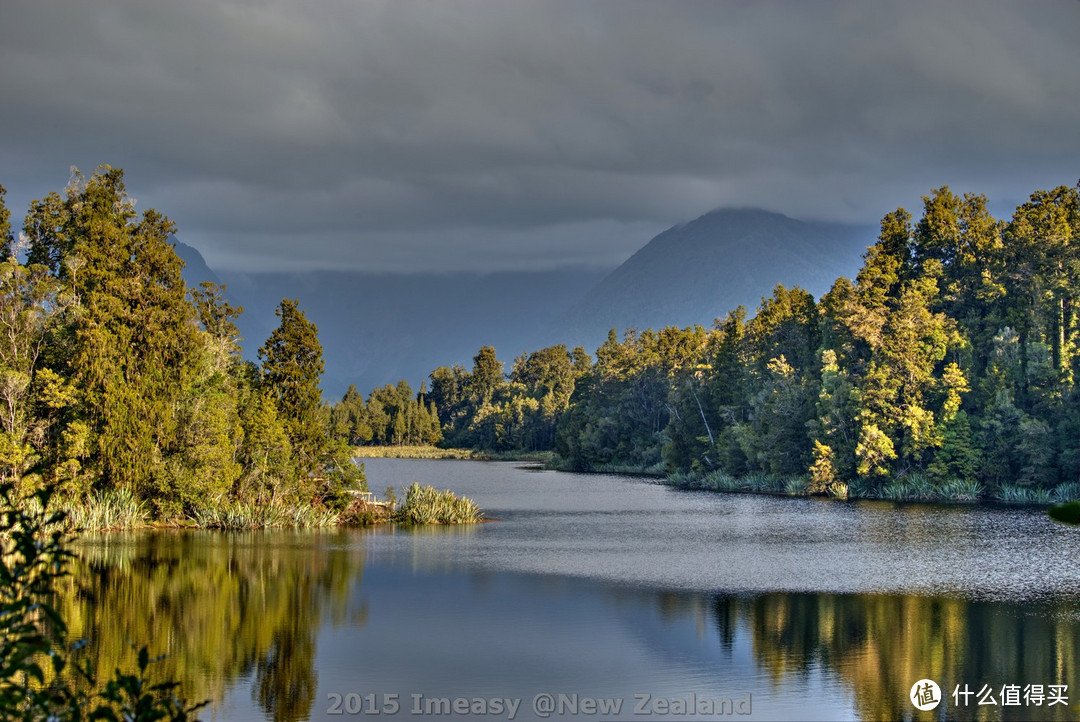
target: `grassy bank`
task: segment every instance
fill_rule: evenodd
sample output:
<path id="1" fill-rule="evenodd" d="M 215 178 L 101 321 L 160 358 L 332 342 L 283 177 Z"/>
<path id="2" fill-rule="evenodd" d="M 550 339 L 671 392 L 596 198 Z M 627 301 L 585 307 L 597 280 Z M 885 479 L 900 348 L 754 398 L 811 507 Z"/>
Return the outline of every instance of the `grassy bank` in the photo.
<path id="1" fill-rule="evenodd" d="M 558 459 L 553 451 L 483 451 L 459 448 L 443 448 L 431 446 L 403 445 L 401 446 L 362 446 L 354 448 L 354 456 L 358 458 L 428 459 L 444 459 L 490 461 L 527 461 L 543 463 L 551 465 Z"/>
<path id="2" fill-rule="evenodd" d="M 732 493 L 755 493 L 794 496 L 809 496 L 808 479 L 800 476 L 787 476 L 764 474 L 752 474 L 741 477 L 736 477 L 720 472 L 713 472 L 705 475 L 684 474 L 678 473 L 664 478 L 664 483 L 677 488 Z M 836 489 L 834 496 L 843 496 L 843 489 Z"/>
<path id="3" fill-rule="evenodd" d="M 556 469 L 559 458 L 553 451 L 502 451 L 500 452 L 484 452 L 480 458 L 483 460 L 494 461 L 512 461 L 541 463 L 547 468 Z"/>
<path id="4" fill-rule="evenodd" d="M 102 532 L 160 527 L 173 527 L 230 530 L 246 530 L 272 528 L 318 528 L 339 525 L 342 514 L 331 509 L 314 505 L 275 503 L 269 504 L 219 498 L 207 505 L 196 509 L 188 517 L 171 519 L 154 519 L 148 503 L 136 499 L 127 489 L 94 493 L 80 500 L 65 500 L 57 502 L 57 509 L 65 514 L 64 526 L 68 532 Z"/>
<path id="5" fill-rule="evenodd" d="M 415 482 L 407 488 L 405 499 L 390 516 L 395 523 L 409 525 L 444 524 L 459 524 L 474 523 L 482 520 L 482 515 L 476 503 L 467 497 L 458 497 L 448 490 L 439 491 L 430 486 L 422 486 Z"/>
<path id="6" fill-rule="evenodd" d="M 575 468 L 566 460 L 561 457 L 553 455 L 552 459 L 545 463 L 548 468 L 561 471 L 584 473 L 643 476 L 662 478 L 666 475 L 663 461 L 651 465 L 635 464 L 623 464 L 613 463 L 593 465 L 585 469 Z"/>
<path id="7" fill-rule="evenodd" d="M 364 446 L 354 447 L 354 456 L 360 458 L 430 459 L 488 460 L 488 456 L 470 449 L 446 449 L 433 446 Z"/>
<path id="8" fill-rule="evenodd" d="M 148 504 L 135 498 L 129 491 L 121 490 L 96 493 L 76 501 L 68 500 L 55 503 L 57 510 L 65 513 L 64 528 L 70 532 L 104 532 L 162 527 L 225 530 L 233 531 L 278 528 L 309 529 L 342 526 L 366 526 L 383 523 L 416 524 L 452 524 L 476 522 L 482 519 L 482 513 L 472 500 L 415 483 L 408 489 L 404 502 L 370 502 L 357 498 L 340 510 L 316 504 L 259 503 L 220 498 L 182 518 L 165 520 L 153 518 Z M 37 503 L 33 498 L 24 502 L 32 508 Z"/>
<path id="9" fill-rule="evenodd" d="M 893 479 L 874 485 L 859 481 L 833 484 L 825 495 L 840 498 L 919 502 L 969 503 L 984 501 L 1023 505 L 1051 505 L 1080 498 L 1080 482 L 1063 483 L 1052 489 L 1037 489 L 1007 485 L 990 492 L 980 484 L 956 479 L 938 483 L 921 474 L 910 474 L 902 478 Z M 757 473 L 737 478 L 719 471 L 704 475 L 675 474 L 665 478 L 664 483 L 678 488 L 737 493 L 759 493 L 790 496 L 810 496 L 810 479 L 806 476 L 786 476 Z"/>

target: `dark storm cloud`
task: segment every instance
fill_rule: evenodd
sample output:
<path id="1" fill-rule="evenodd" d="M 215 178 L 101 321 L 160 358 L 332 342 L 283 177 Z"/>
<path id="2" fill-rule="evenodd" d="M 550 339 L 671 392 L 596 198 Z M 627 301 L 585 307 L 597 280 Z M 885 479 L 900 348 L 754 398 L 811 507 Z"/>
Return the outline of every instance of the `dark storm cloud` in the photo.
<path id="1" fill-rule="evenodd" d="M 1080 92 L 1076 73 L 1080 3 L 988 4 L 517 2 L 111 2 L 9 0 L 0 11 L 0 178 L 17 204 L 64 184 L 67 166 L 109 163 L 126 168 L 132 195 L 178 220 L 182 236 L 219 264 L 237 267 L 352 267 L 373 269 L 523 268 L 616 263 L 663 227 L 719 206 L 758 205 L 800 217 L 872 221 L 898 204 L 917 206 L 919 195 L 943 183 L 1012 204 L 1037 187 L 1075 181 Z"/>

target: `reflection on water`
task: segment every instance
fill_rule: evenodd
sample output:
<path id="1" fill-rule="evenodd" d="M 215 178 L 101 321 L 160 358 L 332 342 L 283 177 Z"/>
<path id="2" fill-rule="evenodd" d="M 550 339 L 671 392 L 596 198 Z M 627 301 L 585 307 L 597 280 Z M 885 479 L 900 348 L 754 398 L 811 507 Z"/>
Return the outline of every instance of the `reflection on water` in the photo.
<path id="1" fill-rule="evenodd" d="M 159 674 L 180 681 L 188 698 L 221 700 L 230 684 L 243 677 L 252 677 L 255 701 L 275 720 L 306 719 L 313 702 L 317 683 L 315 634 L 326 619 L 332 626 L 365 624 L 366 609 L 349 605 L 350 585 L 361 580 L 364 559 L 356 550 L 337 543 L 335 532 L 290 532 L 227 534 L 204 532 L 156 532 L 88 537 L 77 545 L 78 559 L 73 582 L 59 604 L 73 639 L 89 638 L 88 648 L 97 669 L 110 670 L 132 659 L 131 642 L 150 645 L 152 653 L 169 655 L 155 668 Z"/>
<path id="2" fill-rule="evenodd" d="M 1080 599 L 1071 583 L 1043 583 L 1029 600 L 993 601 L 995 594 L 933 594 L 761 591 L 687 589 L 682 575 L 665 568 L 671 549 L 649 554 L 626 539 L 631 533 L 650 547 L 665 535 L 680 550 L 685 533 L 736 540 L 749 521 L 722 511 L 729 502 L 693 495 L 672 498 L 695 508 L 674 531 L 656 528 L 657 520 L 625 508 L 621 531 L 611 520 L 575 526 L 577 510 L 544 508 L 568 504 L 566 496 L 529 503 L 532 486 L 515 495 L 500 486 L 490 490 L 508 521 L 470 527 L 231 534 L 160 532 L 92 537 L 80 541 L 77 577 L 59 602 L 75 637 L 87 637 L 98 669 L 111 669 L 132 656 L 129 641 L 150 644 L 152 653 L 168 654 L 158 671 L 182 682 L 189 697 L 213 699 L 216 719 L 328 719 L 328 694 L 400 694 L 405 717 L 411 695 L 522 697 L 518 720 L 535 718 L 527 703 L 541 691 L 621 697 L 631 710 L 637 694 L 753 697 L 753 719 L 1073 719 L 1080 700 Z M 925 535 L 936 509 L 925 507 L 897 515 L 891 506 L 858 510 L 851 522 L 868 542 L 865 559 L 888 566 L 875 541 L 907 524 L 906 538 L 939 556 L 980 545 L 1000 562 L 1003 547 L 1014 546 L 1013 571 L 1028 557 L 1015 526 L 984 524 L 977 544 L 964 530 L 980 524 L 979 512 L 944 510 L 938 523 L 949 532 L 936 540 Z M 983 685 L 1069 684 L 1070 707 L 954 706 L 950 692 L 964 683 L 976 691 Z M 759 562 L 724 558 L 753 552 L 749 546 L 710 549 L 714 563 L 692 579 L 716 579 Z M 938 681 L 947 700 L 936 712 L 917 713 L 907 699 L 911 684 L 922 677 Z M 613 533 L 628 566 L 574 573 L 574 565 L 616 560 Z M 813 555 L 814 533 L 793 520 L 792 533 L 806 558 Z M 646 496 L 669 491 L 625 480 L 624 506 L 644 487 Z M 838 581 L 869 578 L 873 570 L 837 568 Z M 761 559 L 776 561 L 790 552 L 765 540 Z M 584 497 L 606 480 L 575 476 Z M 1020 584 L 1012 571 L 995 582 L 1007 590 Z M 826 513 L 850 514 L 854 506 L 824 506 Z M 757 507 L 777 514 L 776 500 L 763 500 Z M 985 591 L 993 591 L 995 569 L 988 567 Z M 532 480 L 567 479 L 529 473 Z"/>
<path id="3" fill-rule="evenodd" d="M 1079 628 L 1075 602 L 1024 608 L 1011 605 L 918 597 L 786 594 L 772 594 L 749 598 L 717 598 L 714 613 L 720 637 L 731 640 L 741 622 L 752 631 L 755 660 L 778 681 L 819 665 L 831 669 L 854 694 L 855 708 L 863 719 L 896 719 L 914 712 L 907 698 L 912 682 L 924 678 L 935 679 L 948 696 L 957 684 L 977 688 L 989 683 L 1000 700 L 999 689 L 1006 684 L 1075 684 L 1079 680 L 1077 650 Z M 1073 719 L 1076 715 L 1060 704 L 1040 715 L 1032 708 L 1005 708 L 1001 714 L 976 705 L 966 709 L 949 709 L 949 717 L 961 719 Z"/>

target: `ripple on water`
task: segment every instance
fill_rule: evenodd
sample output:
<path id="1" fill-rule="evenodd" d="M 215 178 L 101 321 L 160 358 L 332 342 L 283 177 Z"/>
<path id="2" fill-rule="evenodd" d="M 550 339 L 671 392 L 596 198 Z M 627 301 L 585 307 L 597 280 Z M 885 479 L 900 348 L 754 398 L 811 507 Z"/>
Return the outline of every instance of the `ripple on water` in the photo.
<path id="1" fill-rule="evenodd" d="M 1042 599 L 1080 593 L 1080 535 L 1074 529 L 1050 522 L 1041 510 L 994 507 L 855 502 L 679 491 L 640 478 L 533 471 L 511 463 L 373 460 L 366 462 L 372 488 L 417 480 L 473 497 L 488 514 L 505 521 L 480 527 L 448 544 L 442 536 L 399 534 L 382 538 L 384 548 L 407 546 L 416 564 L 479 568 L 592 578 L 616 584 L 643 585 L 691 591 L 732 592 L 809 591 L 836 593 L 908 593 L 1005 600 Z"/>

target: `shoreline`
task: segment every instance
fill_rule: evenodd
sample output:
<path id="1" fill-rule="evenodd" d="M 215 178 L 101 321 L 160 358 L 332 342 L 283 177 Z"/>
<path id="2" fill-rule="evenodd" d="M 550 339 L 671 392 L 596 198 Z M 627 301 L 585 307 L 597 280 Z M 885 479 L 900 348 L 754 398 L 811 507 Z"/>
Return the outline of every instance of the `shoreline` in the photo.
<path id="1" fill-rule="evenodd" d="M 427 460 L 512 461 L 542 464 L 544 469 L 571 473 L 604 474 L 654 479 L 659 483 L 676 489 L 706 491 L 717 493 L 757 494 L 790 498 L 816 498 L 853 501 L 861 500 L 913 504 L 977 505 L 982 504 L 1014 508 L 1047 508 L 1072 501 L 1080 494 L 1080 484 L 1066 482 L 1049 490 L 1010 486 L 1004 487 L 994 495 L 987 494 L 984 487 L 976 483 L 959 483 L 936 485 L 915 473 L 903 479 L 893 480 L 876 491 L 860 487 L 858 482 L 841 485 L 843 492 L 811 494 L 807 489 L 808 477 L 782 477 L 757 473 L 738 477 L 711 475 L 665 474 L 658 464 L 650 466 L 606 464 L 584 469 L 575 469 L 553 452 L 485 452 L 469 449 L 442 449 L 438 447 L 392 446 L 354 448 L 357 458 L 385 458 Z"/>
<path id="2" fill-rule="evenodd" d="M 527 461 L 547 464 L 556 460 L 554 452 L 547 451 L 531 452 L 517 451 L 491 452 L 462 448 L 446 448 L 431 446 L 401 445 L 403 446 L 358 446 L 352 448 L 353 458 L 361 460 L 368 459 L 454 460 L 483 461 Z"/>
<path id="3" fill-rule="evenodd" d="M 360 528 L 387 524 L 398 526 L 459 525 L 477 523 L 485 520 L 482 510 L 469 498 L 414 482 L 403 491 L 403 498 L 382 501 L 356 496 L 343 505 L 328 506 L 316 498 L 309 503 L 276 503 L 261 505 L 250 501 L 218 499 L 209 506 L 194 509 L 184 516 L 154 518 L 151 505 L 124 492 L 103 492 L 77 500 L 68 499 L 57 502 L 54 509 L 63 516 L 56 521 L 57 527 L 67 534 L 98 533 L 152 529 L 240 531 L 268 529 L 295 529 Z M 19 507 L 35 508 L 34 498 L 18 502 Z"/>

